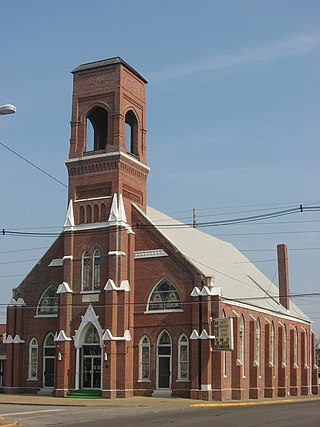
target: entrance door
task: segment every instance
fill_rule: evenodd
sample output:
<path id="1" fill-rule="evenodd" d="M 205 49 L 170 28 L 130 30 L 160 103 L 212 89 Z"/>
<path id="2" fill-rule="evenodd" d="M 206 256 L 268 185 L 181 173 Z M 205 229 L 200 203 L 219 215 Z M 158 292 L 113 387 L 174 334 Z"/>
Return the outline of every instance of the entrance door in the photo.
<path id="1" fill-rule="evenodd" d="M 46 388 L 54 388 L 55 372 L 55 348 L 54 337 L 52 333 L 49 333 L 46 338 L 44 342 L 44 348 L 43 371 L 43 386 Z"/>
<path id="2" fill-rule="evenodd" d="M 170 389 L 171 387 L 171 339 L 169 335 L 166 331 L 163 331 L 160 336 L 158 340 L 157 353 L 157 389 Z"/>
<path id="3" fill-rule="evenodd" d="M 159 356 L 158 378 L 158 388 L 163 389 L 169 389 L 170 387 L 170 357 L 163 357 Z"/>
<path id="4" fill-rule="evenodd" d="M 54 387 L 54 374 L 55 358 L 53 357 L 45 357 L 44 360 L 44 387 Z"/>
<path id="5" fill-rule="evenodd" d="M 101 350 L 100 346 L 83 346 L 83 354 L 82 377 L 82 388 L 101 389 Z"/>

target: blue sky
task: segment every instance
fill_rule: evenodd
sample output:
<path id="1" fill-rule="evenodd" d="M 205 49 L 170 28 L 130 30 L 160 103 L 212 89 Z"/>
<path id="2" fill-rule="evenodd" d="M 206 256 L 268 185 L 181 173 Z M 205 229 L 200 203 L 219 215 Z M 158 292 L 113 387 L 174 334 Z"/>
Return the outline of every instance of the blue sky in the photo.
<path id="1" fill-rule="evenodd" d="M 16 115 L 0 117 L 0 141 L 60 180 L 67 183 L 65 162 L 69 149 L 72 82 L 70 71 L 80 64 L 119 55 L 147 79 L 147 157 L 151 170 L 148 182 L 148 204 L 187 222 L 191 220 L 193 207 L 197 208 L 198 221 L 225 219 L 270 212 L 300 205 L 319 206 L 320 110 L 320 2 L 309 0 L 230 1 L 178 0 L 82 1 L 14 1 L 1 3 L 0 24 L 0 105 L 11 102 L 17 106 Z M 233 243 L 261 268 L 269 278 L 277 283 L 276 264 L 276 243 L 287 243 L 289 250 L 290 285 L 292 293 L 320 293 L 320 241 L 319 212 L 297 214 L 253 224 L 207 228 L 208 232 Z M 0 146 L 1 205 L 0 227 L 7 229 L 59 230 L 64 222 L 67 199 L 66 189 Z M 0 304 L 6 304 L 10 298 L 11 288 L 15 287 L 51 243 L 51 239 L 4 236 L 0 238 Z M 320 336 L 320 297 L 294 298 L 296 303 L 315 320 L 314 329 Z M 0 305 L 0 322 L 4 321 L 5 307 Z"/>

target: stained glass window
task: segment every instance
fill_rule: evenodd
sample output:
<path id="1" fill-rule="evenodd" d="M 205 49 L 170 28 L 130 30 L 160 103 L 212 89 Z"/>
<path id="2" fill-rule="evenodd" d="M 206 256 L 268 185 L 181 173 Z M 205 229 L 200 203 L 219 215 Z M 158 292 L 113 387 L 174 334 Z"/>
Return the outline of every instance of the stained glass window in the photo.
<path id="1" fill-rule="evenodd" d="M 57 289 L 53 286 L 50 286 L 44 293 L 40 299 L 37 309 L 37 315 L 54 315 L 58 313 L 58 297 L 56 293 Z"/>
<path id="2" fill-rule="evenodd" d="M 171 283 L 166 280 L 162 280 L 154 289 L 151 294 L 149 300 L 148 309 L 149 311 L 166 310 L 172 310 L 181 309 L 181 303 L 179 295 L 175 287 Z"/>

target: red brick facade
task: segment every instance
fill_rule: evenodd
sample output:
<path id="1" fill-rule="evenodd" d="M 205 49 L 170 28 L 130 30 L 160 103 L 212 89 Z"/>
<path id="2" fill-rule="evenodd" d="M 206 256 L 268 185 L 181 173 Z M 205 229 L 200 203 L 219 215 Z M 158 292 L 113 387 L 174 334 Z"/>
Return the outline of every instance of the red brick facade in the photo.
<path id="1" fill-rule="evenodd" d="M 314 336 L 308 318 L 290 312 L 288 306 L 277 311 L 226 298 L 214 287 L 207 287 L 207 278 L 148 217 L 146 198 L 146 182 L 149 169 L 146 163 L 146 129 L 145 80 L 119 57 L 109 60 L 83 65 L 73 71 L 74 81 L 70 149 L 67 165 L 69 180 L 69 207 L 63 232 L 15 291 L 7 311 L 6 367 L 5 392 L 38 392 L 45 387 L 58 397 L 79 389 L 98 389 L 105 398 L 126 397 L 164 392 L 179 396 L 210 400 L 241 399 L 282 396 L 318 394 Z M 220 317 L 233 318 L 234 350 L 215 351 L 213 320 Z M 93 127 L 93 150 L 88 148 L 88 127 Z M 285 294 L 279 300 L 284 305 L 290 305 Z"/>

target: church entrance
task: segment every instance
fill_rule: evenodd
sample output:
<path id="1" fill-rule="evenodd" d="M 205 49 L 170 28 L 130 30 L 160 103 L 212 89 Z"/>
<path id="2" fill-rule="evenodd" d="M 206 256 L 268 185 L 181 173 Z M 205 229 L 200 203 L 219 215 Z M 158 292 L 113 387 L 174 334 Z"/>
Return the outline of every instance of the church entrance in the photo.
<path id="1" fill-rule="evenodd" d="M 92 323 L 91 323 L 86 331 L 82 348 L 82 388 L 87 389 L 101 389 L 101 375 L 102 359 L 100 342 L 100 338 L 98 332 Z"/>
<path id="2" fill-rule="evenodd" d="M 54 337 L 52 333 L 49 333 L 45 340 L 44 345 L 44 358 L 43 369 L 44 367 L 43 374 L 43 384 L 45 388 L 53 388 L 54 386 L 55 368 L 55 348 Z"/>
<path id="3" fill-rule="evenodd" d="M 101 350 L 100 346 L 95 345 L 91 346 L 87 345 L 83 345 L 83 358 L 82 381 L 82 387 L 86 388 L 101 389 Z"/>
<path id="4" fill-rule="evenodd" d="M 171 388 L 171 350 L 172 348 L 171 343 L 171 339 L 168 333 L 165 330 L 160 336 L 158 340 L 157 351 L 157 389 L 165 389 L 167 390 Z"/>

